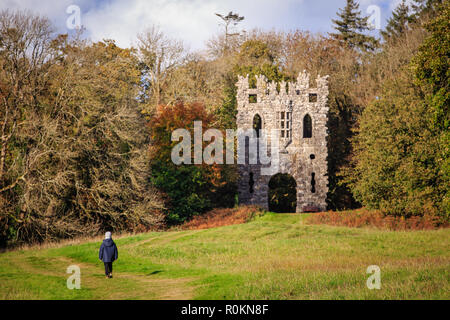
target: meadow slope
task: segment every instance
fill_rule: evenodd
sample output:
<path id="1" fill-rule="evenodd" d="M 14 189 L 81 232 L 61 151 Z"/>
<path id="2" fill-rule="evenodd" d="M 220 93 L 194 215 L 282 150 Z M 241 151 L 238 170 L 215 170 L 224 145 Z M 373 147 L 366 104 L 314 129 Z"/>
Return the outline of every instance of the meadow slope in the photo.
<path id="1" fill-rule="evenodd" d="M 269 213 L 249 223 L 204 230 L 156 232 L 115 239 L 119 249 L 119 259 L 114 265 L 114 279 L 104 279 L 102 263 L 98 259 L 99 240 L 93 240 L 78 244 L 29 248 L 0 254 L 0 299 L 450 299 L 450 229 L 428 231 L 394 232 L 366 228 L 360 229 L 306 224 L 304 215 Z M 66 286 L 66 268 L 71 265 L 78 265 L 81 269 L 81 290 L 69 290 Z M 368 265 L 378 265 L 381 269 L 381 290 L 369 290 L 366 286 Z"/>

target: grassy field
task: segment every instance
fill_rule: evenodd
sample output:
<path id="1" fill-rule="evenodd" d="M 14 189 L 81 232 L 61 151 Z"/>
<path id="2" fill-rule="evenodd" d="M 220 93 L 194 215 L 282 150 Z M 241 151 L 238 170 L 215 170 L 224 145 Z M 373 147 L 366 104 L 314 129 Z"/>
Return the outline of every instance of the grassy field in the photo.
<path id="1" fill-rule="evenodd" d="M 0 254 L 0 299 L 450 299 L 450 230 L 399 232 L 305 224 L 304 215 L 278 214 L 267 214 L 249 223 L 204 230 L 151 233 L 116 239 L 119 250 L 119 260 L 114 264 L 115 278 L 106 280 L 103 274 L 103 265 L 97 258 L 101 240 L 56 247 L 33 248 Z M 69 290 L 66 286 L 66 270 L 69 265 L 78 265 L 81 269 L 81 290 Z M 366 286 L 368 265 L 378 265 L 381 269 L 381 290 L 369 290 Z"/>

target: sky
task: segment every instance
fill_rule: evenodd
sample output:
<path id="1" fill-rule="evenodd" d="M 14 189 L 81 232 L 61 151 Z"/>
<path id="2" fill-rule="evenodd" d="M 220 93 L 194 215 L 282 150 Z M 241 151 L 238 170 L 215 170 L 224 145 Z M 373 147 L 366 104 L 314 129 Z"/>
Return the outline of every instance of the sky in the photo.
<path id="1" fill-rule="evenodd" d="M 1 0 L 0 9 L 27 9 L 35 13 L 47 16 L 54 24 L 58 32 L 63 33 L 74 32 L 70 28 L 77 21 L 73 19 L 75 11 L 68 11 L 74 5 L 80 9 L 79 21 L 86 30 L 86 35 L 95 41 L 106 39 L 114 39 L 119 46 L 124 47 L 132 46 L 136 41 L 136 35 L 152 25 L 159 26 L 162 31 L 169 36 L 183 41 L 186 46 L 192 50 L 203 50 L 207 40 L 221 31 L 220 20 L 214 13 L 228 14 L 231 10 L 246 18 L 240 25 L 240 29 L 249 30 L 256 28 L 264 30 L 290 31 L 298 29 L 324 33 L 333 31 L 332 19 L 336 18 L 336 11 L 345 6 L 346 0 Z M 380 28 L 384 27 L 393 10 L 402 0 L 359 0 L 361 10 L 365 15 L 375 17 L 377 8 L 379 8 Z"/>

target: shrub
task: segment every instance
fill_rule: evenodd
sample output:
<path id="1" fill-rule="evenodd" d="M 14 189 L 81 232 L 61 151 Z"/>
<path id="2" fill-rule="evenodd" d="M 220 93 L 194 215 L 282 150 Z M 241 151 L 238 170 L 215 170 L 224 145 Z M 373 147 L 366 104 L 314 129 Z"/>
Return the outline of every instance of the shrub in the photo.
<path id="1" fill-rule="evenodd" d="M 449 226 L 448 221 L 443 217 L 434 215 L 414 216 L 407 218 L 400 216 L 388 216 L 379 211 L 369 210 L 364 208 L 356 210 L 336 212 L 332 211 L 313 214 L 306 221 L 311 224 L 325 224 L 337 226 L 343 226 L 360 228 L 361 227 L 373 227 L 381 229 L 398 230 L 422 230 L 435 229 Z"/>
<path id="2" fill-rule="evenodd" d="M 205 229 L 229 225 L 240 224 L 245 223 L 253 219 L 254 217 L 263 215 L 264 211 L 260 208 L 256 206 L 242 206 L 235 208 L 230 208 L 214 209 L 203 215 L 194 217 L 193 219 L 183 225 L 182 228 L 190 230 L 195 229 Z"/>

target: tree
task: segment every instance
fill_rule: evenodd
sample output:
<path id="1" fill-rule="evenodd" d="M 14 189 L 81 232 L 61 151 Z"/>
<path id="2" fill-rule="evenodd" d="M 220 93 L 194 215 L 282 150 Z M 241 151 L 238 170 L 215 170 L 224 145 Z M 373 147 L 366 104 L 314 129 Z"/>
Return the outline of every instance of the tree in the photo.
<path id="1" fill-rule="evenodd" d="M 365 108 L 361 117 L 357 135 L 353 140 L 355 151 L 353 159 L 354 168 L 343 171 L 355 197 L 365 205 L 371 208 L 381 209 L 385 214 L 404 216 L 437 214 L 449 218 L 449 140 L 448 128 L 449 120 L 448 110 L 449 90 L 449 54 L 450 50 L 449 31 L 450 11 L 447 3 L 438 17 L 427 25 L 430 34 L 423 42 L 415 57 L 404 62 L 397 72 L 384 80 L 379 98 Z"/>
<path id="2" fill-rule="evenodd" d="M 450 61 L 450 6 L 448 3 L 441 7 L 441 12 L 438 17 L 426 25 L 426 28 L 431 34 L 424 42 L 420 48 L 414 62 L 416 76 L 420 84 L 429 88 L 429 102 L 433 105 L 435 112 L 435 118 L 436 126 L 444 130 L 448 130 L 450 123 L 449 117 L 450 91 L 450 73 L 449 69 Z"/>
<path id="3" fill-rule="evenodd" d="M 217 112 L 220 118 L 220 124 L 222 128 L 235 128 L 237 110 L 236 93 L 236 85 L 238 75 L 246 76 L 249 75 L 249 80 L 250 86 L 256 86 L 256 75 L 264 75 L 270 81 L 279 82 L 283 80 L 287 80 L 287 77 L 281 72 L 281 68 L 276 62 L 275 56 L 270 49 L 266 42 L 256 39 L 251 39 L 246 41 L 241 45 L 231 61 L 232 67 L 225 77 L 223 104 L 218 108 Z"/>
<path id="4" fill-rule="evenodd" d="M 234 193 L 224 192 L 228 184 L 223 174 L 226 166 L 215 164 L 194 164 L 194 152 L 187 156 L 192 164 L 183 164 L 177 165 L 172 162 L 171 154 L 173 149 L 179 142 L 171 140 L 173 131 L 181 128 L 189 130 L 191 137 L 194 137 L 194 121 L 201 121 L 203 133 L 215 122 L 214 116 L 208 112 L 202 104 L 198 103 L 186 104 L 180 102 L 175 105 L 169 106 L 160 105 L 149 123 L 151 134 L 151 171 L 153 184 L 163 192 L 166 196 L 167 209 L 165 211 L 167 224 L 172 225 L 183 223 L 196 215 L 204 213 L 214 207 L 229 206 L 234 206 Z"/>
<path id="5" fill-rule="evenodd" d="M 137 99 L 141 75 L 138 62 L 131 49 L 120 49 L 111 39 L 91 44 L 83 42 L 70 43 L 62 49 L 66 52 L 63 64 L 55 68 L 53 92 L 59 92 L 58 103 L 53 105 L 51 120 L 54 126 L 50 141 L 45 144 L 51 152 L 48 158 L 42 158 L 42 166 L 36 174 L 37 185 L 54 201 L 54 210 L 64 216 L 72 216 L 78 223 L 89 224 L 90 228 L 96 227 L 100 230 L 146 230 L 162 226 L 163 222 L 162 210 L 163 206 L 158 193 L 149 183 L 150 173 L 148 146 L 149 141 L 144 116 L 141 114 Z M 56 181 L 54 185 L 44 183 L 52 178 Z M 81 232 L 90 232 L 88 227 L 80 227 Z"/>
<path id="6" fill-rule="evenodd" d="M 214 14 L 217 16 L 224 22 L 222 24 L 224 28 L 223 44 L 222 49 L 223 50 L 222 54 L 226 54 L 229 51 L 230 47 L 230 40 L 231 38 L 239 35 L 238 31 L 237 33 L 232 31 L 232 27 L 235 27 L 246 18 L 238 14 L 231 11 L 226 16 L 218 13 Z"/>
<path id="7" fill-rule="evenodd" d="M 422 87 L 426 93 L 425 100 L 433 116 L 433 126 L 439 138 L 439 144 L 437 158 L 437 163 L 441 164 L 440 168 L 440 172 L 443 176 L 444 183 L 440 189 L 440 194 L 444 200 L 443 205 L 448 215 L 450 211 L 450 152 L 449 148 L 450 142 L 450 114 L 449 110 L 450 100 L 450 31 L 450 5 L 448 2 L 440 7 L 440 14 L 433 20 L 426 25 L 426 29 L 430 32 L 430 36 L 426 38 L 417 55 L 413 61 L 413 65 L 417 82 Z"/>
<path id="8" fill-rule="evenodd" d="M 413 0 L 411 7 L 413 12 L 416 19 L 423 19 L 428 20 L 433 18 L 437 15 L 442 4 L 446 3 L 445 2 L 444 0 Z"/>
<path id="9" fill-rule="evenodd" d="M 402 1 L 392 14 L 392 16 L 389 20 L 385 30 L 381 32 L 381 36 L 382 35 L 385 41 L 395 39 L 405 33 L 405 31 L 409 29 L 409 25 L 414 21 L 414 17 L 410 13 L 410 7 L 406 4 L 405 0 Z"/>
<path id="10" fill-rule="evenodd" d="M 355 167 L 342 170 L 347 176 L 346 180 L 357 200 L 367 207 L 381 210 L 387 215 L 406 216 L 443 213 L 442 208 L 442 193 L 439 189 L 445 184 L 442 176 L 439 172 L 439 164 L 436 157 L 439 147 L 439 140 L 431 126 L 430 108 L 420 98 L 420 92 L 413 84 L 413 77 L 405 67 L 397 77 L 384 83 L 383 98 L 368 105 L 361 116 L 358 134 L 353 140 L 355 150 L 353 160 Z"/>
<path id="11" fill-rule="evenodd" d="M 147 150 L 148 136 L 145 132 L 145 120 L 139 111 L 137 98 L 141 76 L 137 61 L 131 49 L 121 49 L 111 41 L 93 43 L 70 38 L 66 35 L 53 35 L 48 20 L 28 13 L 3 11 L 0 15 L 0 95 L 1 99 L 0 122 L 2 133 L 2 174 L 0 178 L 0 243 L 40 242 L 85 235 L 91 236 L 105 229 L 122 230 L 145 230 L 163 226 L 162 204 L 155 189 L 149 185 L 149 163 Z"/>
<path id="12" fill-rule="evenodd" d="M 359 4 L 353 0 L 347 0 L 346 6 L 337 13 L 339 19 L 335 20 L 332 20 L 338 33 L 332 33 L 330 34 L 333 38 L 338 40 L 343 44 L 353 48 L 358 48 L 365 51 L 373 51 L 378 45 L 378 41 L 373 37 L 364 34 L 364 31 L 369 31 L 371 29 L 368 23 L 368 17 L 363 17 L 359 8 Z"/>
<path id="13" fill-rule="evenodd" d="M 22 11 L 13 12 L 6 10 L 0 12 L 0 141 L 0 246 L 9 241 L 22 238 L 19 230 L 23 223 L 23 198 L 25 194 L 25 187 L 31 180 L 30 173 L 35 160 L 42 156 L 42 152 L 33 148 L 41 142 L 39 133 L 41 96 L 47 94 L 51 69 L 54 62 L 53 56 L 55 52 L 51 45 L 52 34 L 53 30 L 48 19 L 32 15 Z"/>
<path id="14" fill-rule="evenodd" d="M 138 55 L 140 62 L 140 67 L 142 71 L 142 80 L 143 92 L 141 95 L 141 100 L 144 104 L 144 111 L 149 114 L 153 113 L 157 105 L 164 103 L 164 87 L 168 84 L 172 71 L 183 64 L 186 57 L 186 53 L 182 43 L 176 40 L 168 38 L 159 28 L 153 26 L 143 33 L 138 35 Z"/>
<path id="15" fill-rule="evenodd" d="M 47 90 L 47 84 L 54 51 L 51 46 L 50 40 L 53 32 L 49 19 L 30 15 L 24 12 L 11 12 L 7 10 L 0 12 L 0 100 L 0 117 L 1 121 L 0 142 L 0 194 L 15 187 L 19 183 L 25 181 L 29 172 L 26 164 L 28 161 L 26 153 L 11 150 L 18 132 L 18 127 L 29 124 L 25 121 L 27 110 L 35 110 L 39 105 L 38 97 Z M 28 51 L 31 47 L 34 51 Z"/>

